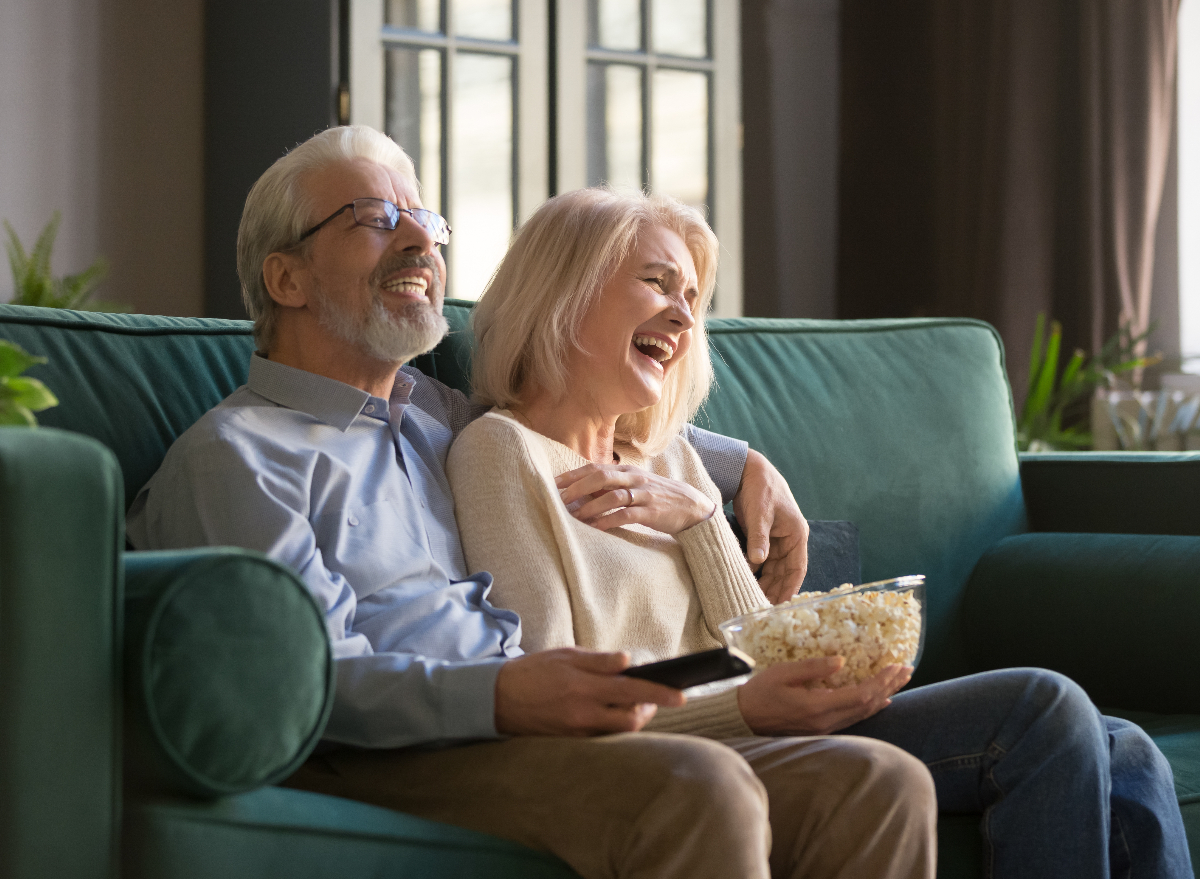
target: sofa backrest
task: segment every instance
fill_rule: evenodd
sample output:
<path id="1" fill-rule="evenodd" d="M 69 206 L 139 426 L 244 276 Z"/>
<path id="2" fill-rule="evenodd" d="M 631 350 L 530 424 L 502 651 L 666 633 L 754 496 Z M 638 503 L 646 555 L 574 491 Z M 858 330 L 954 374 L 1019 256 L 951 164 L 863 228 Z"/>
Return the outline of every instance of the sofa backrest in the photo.
<path id="1" fill-rule="evenodd" d="M 244 382 L 253 345 L 249 322 L 136 315 L 120 315 L 0 305 L 0 337 L 17 343 L 31 353 L 46 357 L 49 363 L 31 368 L 27 374 L 44 381 L 58 398 L 60 405 L 38 414 L 39 424 L 79 432 L 96 438 L 114 451 L 123 470 L 126 505 L 156 470 L 171 443 L 199 417 Z"/>
<path id="2" fill-rule="evenodd" d="M 996 540 L 1025 530 L 1025 509 L 1020 485 L 1013 413 L 1000 339 L 988 324 L 967 320 L 924 319 L 839 322 L 746 320 L 714 323 L 712 340 L 719 390 L 711 396 L 699 424 L 745 438 L 781 469 L 807 518 L 852 520 L 859 528 L 864 581 L 917 573 L 926 574 L 930 638 L 915 680 L 919 683 L 967 673 L 968 667 L 957 621 L 964 587 L 978 559 Z"/>
<path id="3" fill-rule="evenodd" d="M 863 574 L 868 580 L 919 572 L 928 576 L 930 633 L 918 680 L 939 679 L 968 670 L 956 623 L 962 589 L 980 554 L 998 539 L 1025 530 L 1012 410 L 1000 341 L 988 324 L 967 320 L 822 321 L 735 319 L 710 321 L 710 341 L 718 381 L 697 422 L 719 432 L 746 439 L 780 467 L 808 518 L 853 520 L 860 528 Z M 39 415 L 41 423 L 89 434 L 113 449 L 123 469 L 127 504 L 159 465 L 168 446 L 205 411 L 244 382 L 253 345 L 249 322 L 73 312 L 0 305 L 0 335 L 51 361 L 29 371 L 57 393 L 62 404 Z M 421 357 L 415 365 L 447 384 L 466 390 L 470 365 L 469 303 L 449 302 L 446 311 L 452 332 L 432 356 Z"/>

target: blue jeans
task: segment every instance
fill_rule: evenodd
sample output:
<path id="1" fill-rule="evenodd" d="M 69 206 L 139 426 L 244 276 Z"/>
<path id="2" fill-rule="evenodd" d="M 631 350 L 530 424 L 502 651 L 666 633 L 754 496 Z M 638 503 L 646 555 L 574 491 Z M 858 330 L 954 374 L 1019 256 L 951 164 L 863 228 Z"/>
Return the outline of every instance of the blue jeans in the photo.
<path id="1" fill-rule="evenodd" d="M 1194 876 L 1170 766 L 1149 737 L 1135 724 L 1101 715 L 1078 685 L 1060 674 L 1038 669 L 1006 669 L 951 680 L 896 694 L 890 707 L 841 733 L 875 738 L 894 744 L 925 762 L 933 777 L 941 812 L 982 813 L 985 877 L 1062 879 L 1066 877 L 1140 879 Z"/>

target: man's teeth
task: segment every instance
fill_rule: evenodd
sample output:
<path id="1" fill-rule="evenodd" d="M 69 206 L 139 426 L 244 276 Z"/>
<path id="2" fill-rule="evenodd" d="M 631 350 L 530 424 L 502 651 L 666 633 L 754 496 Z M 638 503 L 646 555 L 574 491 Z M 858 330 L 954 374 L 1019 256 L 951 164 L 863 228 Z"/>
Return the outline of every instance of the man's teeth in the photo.
<path id="1" fill-rule="evenodd" d="M 382 285 L 383 290 L 395 291 L 424 293 L 427 288 L 428 284 L 425 278 L 418 276 L 406 276 L 386 282 Z"/>
<path id="2" fill-rule="evenodd" d="M 654 336 L 635 334 L 632 340 L 634 345 L 644 354 L 653 358 L 659 362 L 664 362 L 673 356 L 674 348 L 667 342 Z"/>

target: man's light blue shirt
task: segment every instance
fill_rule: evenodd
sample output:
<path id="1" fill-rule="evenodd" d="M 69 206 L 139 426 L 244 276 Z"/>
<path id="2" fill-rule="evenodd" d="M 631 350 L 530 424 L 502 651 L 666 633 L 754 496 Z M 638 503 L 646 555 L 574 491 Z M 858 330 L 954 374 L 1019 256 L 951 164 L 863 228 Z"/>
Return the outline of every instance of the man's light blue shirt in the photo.
<path id="1" fill-rule="evenodd" d="M 296 569 L 323 610 L 338 670 L 335 703 L 324 740 L 367 747 L 395 747 L 431 742 L 494 737 L 494 681 L 504 660 L 521 655 L 519 618 L 487 602 L 492 576 L 467 571 L 443 464 L 457 432 L 483 410 L 470 405 L 465 396 L 408 367 L 401 368 L 388 402 L 341 382 L 253 356 L 247 383 L 199 420 L 173 444 L 158 472 L 140 492 L 127 517 L 128 539 L 137 549 L 166 549 L 210 545 L 234 545 L 258 550 Z M 693 430 L 691 438 L 727 499 L 736 489 L 746 455 L 744 443 Z"/>

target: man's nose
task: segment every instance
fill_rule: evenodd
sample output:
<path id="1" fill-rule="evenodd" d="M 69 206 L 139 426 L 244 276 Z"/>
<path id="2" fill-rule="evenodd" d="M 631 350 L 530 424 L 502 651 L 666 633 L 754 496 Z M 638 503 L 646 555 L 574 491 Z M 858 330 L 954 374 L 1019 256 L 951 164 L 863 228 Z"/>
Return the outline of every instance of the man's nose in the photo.
<path id="1" fill-rule="evenodd" d="M 432 253 L 436 245 L 430 232 L 407 213 L 401 212 L 395 230 L 393 231 L 391 245 L 392 249 L 407 253 L 415 253 L 428 254 Z"/>

